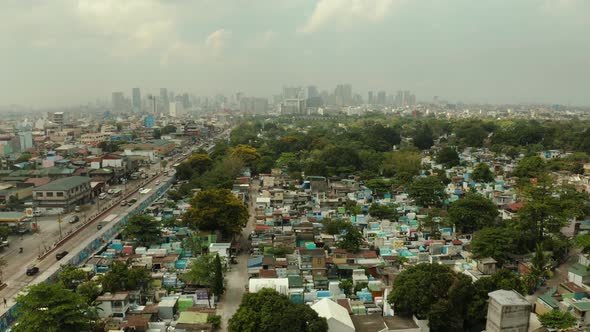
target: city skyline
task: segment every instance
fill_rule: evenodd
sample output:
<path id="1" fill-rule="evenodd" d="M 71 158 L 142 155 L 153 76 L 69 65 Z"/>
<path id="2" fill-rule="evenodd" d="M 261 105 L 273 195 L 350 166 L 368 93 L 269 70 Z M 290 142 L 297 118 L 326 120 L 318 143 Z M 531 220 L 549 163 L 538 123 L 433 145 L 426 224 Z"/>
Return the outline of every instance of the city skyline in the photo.
<path id="1" fill-rule="evenodd" d="M 398 90 L 410 90 L 418 96 L 418 101 L 429 101 L 435 96 L 452 101 L 501 104 L 532 103 L 590 105 L 586 82 L 590 69 L 590 46 L 582 39 L 590 30 L 590 2 L 578 0 L 525 0 L 517 2 L 502 0 L 486 3 L 469 1 L 337 0 L 301 1 L 297 0 L 224 3 L 151 0 L 112 1 L 58 0 L 49 3 L 8 0 L 0 14 L 0 37 L 5 49 L 0 67 L 5 79 L 0 81 L 0 105 L 16 104 L 37 107 L 70 106 L 101 98 L 107 101 L 116 90 L 128 95 L 134 86 L 158 96 L 161 87 L 198 95 L 233 94 L 239 91 L 251 97 L 271 97 L 287 83 L 294 86 L 314 85 L 329 90 L 344 82 L 352 85 L 355 92 L 367 99 L 367 91 L 394 93 Z"/>

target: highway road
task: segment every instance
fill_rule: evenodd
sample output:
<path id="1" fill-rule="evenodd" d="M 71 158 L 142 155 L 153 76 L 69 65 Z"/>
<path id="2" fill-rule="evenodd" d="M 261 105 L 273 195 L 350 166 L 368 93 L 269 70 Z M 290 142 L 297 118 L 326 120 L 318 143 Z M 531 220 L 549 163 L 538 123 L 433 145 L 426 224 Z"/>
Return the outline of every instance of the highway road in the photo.
<path id="1" fill-rule="evenodd" d="M 60 263 L 68 261 L 75 253 L 99 235 L 109 229 L 108 225 L 97 231 L 96 225 L 110 214 L 125 215 L 138 207 L 149 195 L 139 195 L 139 188 L 152 189 L 150 193 L 156 191 L 172 173 L 165 177 L 161 172 L 159 163 L 150 165 L 148 174 L 156 174 L 151 178 L 132 181 L 122 188 L 124 192 L 122 196 L 117 198 L 110 197 L 95 204 L 82 206 L 82 212 L 72 213 L 80 216 L 80 222 L 73 224 L 66 222 L 61 222 L 61 233 L 64 237 L 76 228 L 82 228 L 79 232 L 73 235 L 66 241 L 61 244 L 53 252 L 42 259 L 38 259 L 42 252 L 50 249 L 60 238 L 60 225 L 57 221 L 57 216 L 46 216 L 37 218 L 39 231 L 35 233 L 10 237 L 10 247 L 0 251 L 1 257 L 5 259 L 7 264 L 2 270 L 2 278 L 7 286 L 0 291 L 0 297 L 7 300 L 8 306 L 0 306 L 0 315 L 4 314 L 14 303 L 16 295 L 28 285 L 44 281 L 43 273 L 48 270 L 58 268 Z M 203 142 L 194 146 L 189 146 L 182 155 L 176 155 L 170 160 L 169 165 L 181 162 L 190 155 L 190 149 L 197 149 L 207 146 L 216 139 L 227 139 L 229 135 L 229 129 L 207 142 Z M 130 193 L 138 201 L 132 206 L 121 207 L 119 203 L 122 198 L 127 197 Z M 39 266 L 40 272 L 34 276 L 29 276 L 25 274 L 27 266 Z M 86 226 L 82 226 L 86 219 L 91 219 L 99 213 L 98 208 L 102 211 L 108 210 L 111 205 L 113 207 L 100 217 L 89 222 Z M 58 262 L 55 257 L 55 253 L 67 250 L 70 254 Z M 19 254 L 19 247 L 24 247 L 24 252 Z M 67 219 L 66 215 L 61 219 Z"/>

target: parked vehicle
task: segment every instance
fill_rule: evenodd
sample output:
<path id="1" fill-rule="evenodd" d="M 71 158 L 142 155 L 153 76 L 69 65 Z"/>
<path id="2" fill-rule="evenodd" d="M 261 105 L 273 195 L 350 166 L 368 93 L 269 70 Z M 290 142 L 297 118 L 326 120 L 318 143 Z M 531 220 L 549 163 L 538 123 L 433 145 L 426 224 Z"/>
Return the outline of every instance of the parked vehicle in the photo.
<path id="1" fill-rule="evenodd" d="M 128 205 L 130 206 L 136 203 L 137 201 L 137 199 L 133 198 L 129 200 Z"/>
<path id="2" fill-rule="evenodd" d="M 29 266 L 26 271 L 26 275 L 28 276 L 32 276 L 38 273 L 39 272 L 39 268 L 35 266 Z"/>
<path id="3" fill-rule="evenodd" d="M 76 205 L 74 209 L 75 212 L 80 212 L 81 211 L 81 207 L 78 205 Z"/>
<path id="4" fill-rule="evenodd" d="M 62 251 L 56 254 L 56 259 L 59 260 L 60 260 L 68 254 L 68 251 L 64 251 L 66 250 Z"/>
<path id="5" fill-rule="evenodd" d="M 80 220 L 79 216 L 73 216 L 69 218 L 68 223 L 73 224 L 79 222 Z"/>
<path id="6" fill-rule="evenodd" d="M 106 199 L 107 197 L 107 193 L 103 193 L 105 192 L 99 194 L 99 199 L 102 200 Z"/>
<path id="7" fill-rule="evenodd" d="M 9 247 L 10 245 L 8 238 L 2 238 L 0 242 L 0 247 Z"/>
<path id="8" fill-rule="evenodd" d="M 120 206 L 124 207 L 125 206 L 127 205 L 127 201 L 126 200 L 122 200 L 120 204 Z"/>

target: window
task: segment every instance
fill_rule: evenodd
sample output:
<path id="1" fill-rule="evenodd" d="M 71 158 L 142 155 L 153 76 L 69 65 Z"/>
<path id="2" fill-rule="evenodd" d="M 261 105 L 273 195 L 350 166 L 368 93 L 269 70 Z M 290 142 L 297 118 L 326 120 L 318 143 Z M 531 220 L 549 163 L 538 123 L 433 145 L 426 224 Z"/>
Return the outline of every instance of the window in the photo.
<path id="1" fill-rule="evenodd" d="M 64 196 L 64 192 L 57 192 L 56 195 L 58 197 L 63 197 Z"/>
<path id="2" fill-rule="evenodd" d="M 54 195 L 54 193 L 52 192 L 47 192 L 46 195 L 46 197 L 53 197 Z"/>
<path id="3" fill-rule="evenodd" d="M 43 197 L 43 192 L 36 192 L 36 197 Z"/>

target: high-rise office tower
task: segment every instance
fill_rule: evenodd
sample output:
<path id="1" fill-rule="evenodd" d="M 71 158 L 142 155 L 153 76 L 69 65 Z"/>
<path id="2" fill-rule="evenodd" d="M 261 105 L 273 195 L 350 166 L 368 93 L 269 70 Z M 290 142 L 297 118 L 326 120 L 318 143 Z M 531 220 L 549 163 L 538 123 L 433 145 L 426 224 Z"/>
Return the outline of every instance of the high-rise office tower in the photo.
<path id="1" fill-rule="evenodd" d="M 385 105 L 386 103 L 386 92 L 384 91 L 379 91 L 377 95 L 377 104 L 381 105 Z"/>
<path id="2" fill-rule="evenodd" d="M 182 104 L 184 109 L 188 109 L 192 106 L 190 100 L 188 93 L 184 93 L 182 96 Z"/>
<path id="3" fill-rule="evenodd" d="M 371 105 L 375 103 L 373 91 L 368 91 L 368 96 L 367 103 Z"/>
<path id="4" fill-rule="evenodd" d="M 336 104 L 341 105 L 350 105 L 352 102 L 352 86 L 349 84 L 341 84 L 337 85 L 334 93 L 336 100 Z"/>
<path id="5" fill-rule="evenodd" d="M 307 91 L 307 98 L 309 99 L 319 97 L 319 92 L 316 86 L 310 85 L 312 86 L 308 86 Z"/>
<path id="6" fill-rule="evenodd" d="M 113 92 L 112 95 L 112 106 L 114 111 L 118 111 L 119 112 L 124 110 L 125 108 L 125 98 L 123 92 Z"/>
<path id="7" fill-rule="evenodd" d="M 167 114 L 169 110 L 169 104 L 168 93 L 167 88 L 160 88 L 160 94 L 159 101 L 160 107 L 159 107 L 162 113 Z"/>
<path id="8" fill-rule="evenodd" d="M 301 87 L 283 87 L 283 99 L 295 99 L 302 98 Z"/>
<path id="9" fill-rule="evenodd" d="M 133 88 L 132 91 L 132 107 L 134 112 L 140 112 L 141 110 L 141 97 L 140 88 Z"/>

